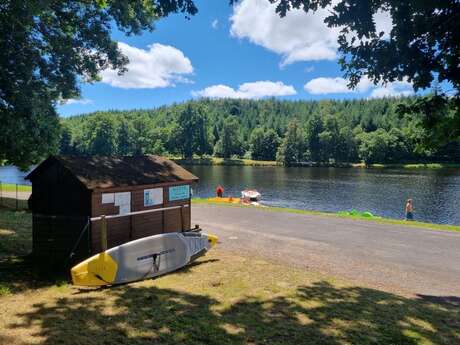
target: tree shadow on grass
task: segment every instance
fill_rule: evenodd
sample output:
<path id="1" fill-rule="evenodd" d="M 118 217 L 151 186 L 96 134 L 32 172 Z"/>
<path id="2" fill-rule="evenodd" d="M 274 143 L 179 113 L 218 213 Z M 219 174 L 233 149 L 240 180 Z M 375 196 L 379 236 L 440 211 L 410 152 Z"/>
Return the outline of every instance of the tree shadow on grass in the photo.
<path id="1" fill-rule="evenodd" d="M 36 304 L 31 311 L 20 315 L 21 323 L 8 325 L 14 329 L 27 329 L 36 326 L 35 336 L 44 337 L 44 344 L 245 344 L 415 344 L 423 342 L 441 344 L 455 344 L 460 342 L 460 318 L 458 306 L 448 303 L 437 303 L 423 299 L 408 299 L 392 294 L 361 287 L 336 287 L 322 280 L 309 286 L 300 286 L 294 294 L 266 299 L 242 296 L 238 301 L 223 303 L 209 296 L 153 287 L 124 285 L 91 295 L 61 298 L 52 303 Z"/>
<path id="2" fill-rule="evenodd" d="M 0 344 L 13 344 L 14 342 L 14 338 L 8 336 L 0 335 Z"/>
<path id="3" fill-rule="evenodd" d="M 112 286 L 101 286 L 96 288 L 92 287 L 75 287 L 75 291 L 72 295 L 88 294 L 96 291 L 115 290 L 119 289 L 130 284 L 133 284 L 133 281 L 128 283 L 124 283 Z M 190 272 L 192 268 L 199 266 L 203 264 L 211 263 L 220 261 L 218 259 L 204 259 L 197 261 L 195 261 L 173 272 L 176 275 L 178 275 Z M 159 276 L 149 279 L 151 280 L 155 280 L 163 276 Z M 148 280 L 147 278 L 143 280 Z"/>
<path id="4" fill-rule="evenodd" d="M 195 268 L 201 265 L 206 264 L 214 263 L 220 261 L 219 259 L 205 259 L 201 258 L 200 260 L 194 261 L 184 266 L 176 271 L 174 271 L 174 274 L 182 274 L 191 272 L 193 268 Z"/>
<path id="5" fill-rule="evenodd" d="M 448 305 L 456 306 L 460 308 L 460 297 L 456 296 L 436 296 L 419 294 L 418 297 L 426 301 L 433 302 L 433 303 L 450 304 Z"/>
<path id="6" fill-rule="evenodd" d="M 26 255 L 31 252 L 32 243 L 31 239 L 32 235 L 32 221 L 30 213 L 22 211 L 16 211 L 0 208 L 0 258 L 13 255 Z"/>
<path id="7" fill-rule="evenodd" d="M 32 244 L 31 238 L 32 236 L 32 222 L 30 213 L 21 211 L 16 211 L 0 208 L 0 288 L 14 294 L 28 289 L 47 286 L 56 282 L 56 278 L 50 276 L 45 269 L 38 267 L 30 255 Z M 57 279 L 62 281 L 62 278 Z"/>
<path id="8" fill-rule="evenodd" d="M 53 271 L 45 266 L 37 264 L 32 256 L 28 255 L 29 256 L 16 256 L 0 257 L 0 287 L 8 289 L 9 294 L 17 294 L 28 290 L 67 283 L 68 279 L 68 274 L 63 271 Z"/>
<path id="9" fill-rule="evenodd" d="M 68 280 L 67 273 L 63 269 L 57 270 L 56 268 L 45 263 L 37 262 L 30 253 L 32 249 L 32 221 L 30 212 L 8 210 L 1 208 L 0 211 L 0 288 L 10 294 L 14 294 L 22 292 L 26 290 L 60 284 Z"/>

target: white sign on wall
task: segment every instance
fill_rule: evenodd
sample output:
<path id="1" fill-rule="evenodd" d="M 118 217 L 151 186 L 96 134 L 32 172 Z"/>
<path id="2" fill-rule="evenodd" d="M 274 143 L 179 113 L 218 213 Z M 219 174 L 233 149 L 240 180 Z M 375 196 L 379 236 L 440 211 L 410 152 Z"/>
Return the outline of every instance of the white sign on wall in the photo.
<path id="1" fill-rule="evenodd" d="M 102 204 L 114 203 L 114 193 L 103 193 L 102 196 Z"/>
<path id="2" fill-rule="evenodd" d="M 119 206 L 119 214 L 121 215 L 126 214 L 131 212 L 131 193 L 129 192 L 123 192 L 119 193 L 115 193 L 114 198 L 114 202 L 115 206 Z"/>
<path id="3" fill-rule="evenodd" d="M 159 205 L 163 204 L 163 189 L 161 188 L 157 188 L 153 189 L 148 189 L 144 190 L 144 205 L 145 207 L 150 206 Z"/>

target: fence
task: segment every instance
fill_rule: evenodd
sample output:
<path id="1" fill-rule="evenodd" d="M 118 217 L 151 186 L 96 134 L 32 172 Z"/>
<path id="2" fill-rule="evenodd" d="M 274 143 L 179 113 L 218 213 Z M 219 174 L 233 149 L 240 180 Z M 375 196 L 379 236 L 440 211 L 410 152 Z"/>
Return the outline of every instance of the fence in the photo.
<path id="1" fill-rule="evenodd" d="M 28 200 L 31 194 L 31 186 L 25 185 L 6 183 L 0 181 L 0 206 L 3 207 L 12 208 L 17 210 L 24 209 L 28 209 Z"/>

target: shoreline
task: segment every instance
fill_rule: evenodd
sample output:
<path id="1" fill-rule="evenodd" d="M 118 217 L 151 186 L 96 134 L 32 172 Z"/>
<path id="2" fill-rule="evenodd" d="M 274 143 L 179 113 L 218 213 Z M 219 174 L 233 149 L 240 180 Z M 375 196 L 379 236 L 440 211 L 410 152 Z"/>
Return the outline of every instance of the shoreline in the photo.
<path id="1" fill-rule="evenodd" d="M 266 206 L 257 208 L 269 212 L 276 212 L 322 216 L 340 218 L 346 218 L 360 221 L 364 221 L 387 224 L 398 225 L 402 225 L 413 228 L 422 228 L 428 230 L 437 230 L 455 232 L 460 232 L 460 225 L 442 224 L 431 223 L 416 221 L 408 221 L 396 219 L 379 217 L 378 216 L 370 217 L 359 215 L 352 215 L 342 211 L 336 213 L 323 211 L 307 210 L 279 207 L 272 207 Z M 250 207 L 257 207 L 255 206 L 248 206 L 240 204 L 220 203 L 210 201 L 204 198 L 192 198 L 192 204 L 203 204 L 226 207 L 239 207 L 243 208 Z"/>
<path id="2" fill-rule="evenodd" d="M 290 167 L 311 167 L 344 168 L 380 169 L 460 169 L 460 163 L 404 163 L 372 164 L 367 166 L 363 163 L 337 163 L 333 164 L 325 163 L 320 163 L 306 162 L 291 165 Z M 248 159 L 230 159 L 213 157 L 207 158 L 201 158 L 185 159 L 174 157 L 169 158 L 178 164 L 185 165 L 220 166 L 245 166 L 268 167 L 283 167 L 284 165 L 276 161 L 263 161 Z"/>
<path id="3" fill-rule="evenodd" d="M 447 169 L 460 169 L 460 163 L 438 163 L 434 162 L 430 163 L 390 163 L 384 164 L 378 163 L 367 165 L 364 163 L 324 163 L 302 162 L 288 166 L 291 167 L 311 167 L 334 168 L 351 168 L 374 169 Z M 243 166 L 266 167 L 285 167 L 282 163 L 275 161 L 269 161 L 238 158 L 226 158 L 212 157 L 200 158 L 186 159 L 165 155 L 165 157 L 179 164 L 188 165 L 217 166 Z M 0 167 L 12 166 L 5 162 L 0 162 Z"/>
<path id="4" fill-rule="evenodd" d="M 347 211 L 332 212 L 322 211 L 297 209 L 284 207 L 262 206 L 261 209 L 273 212 L 282 212 L 298 214 L 303 214 L 349 218 L 359 220 L 390 224 L 405 225 L 411 227 L 425 228 L 429 229 L 460 232 L 460 225 L 431 223 L 418 221 L 406 221 L 402 219 L 388 218 L 377 216 L 366 216 L 362 214 L 368 212 L 359 212 L 355 214 L 351 214 Z M 2 189 L 0 194 L 1 198 L 0 206 L 15 205 L 15 200 L 16 184 L 2 184 Z M 196 197 L 192 199 L 192 203 L 199 204 L 206 204 L 229 207 L 248 207 L 248 206 L 237 203 L 215 202 L 206 198 Z M 23 193 L 31 193 L 31 186 L 23 185 L 18 185 L 18 192 L 21 196 L 19 202 L 21 205 L 20 209 L 27 208 L 26 198 L 22 197 Z"/>

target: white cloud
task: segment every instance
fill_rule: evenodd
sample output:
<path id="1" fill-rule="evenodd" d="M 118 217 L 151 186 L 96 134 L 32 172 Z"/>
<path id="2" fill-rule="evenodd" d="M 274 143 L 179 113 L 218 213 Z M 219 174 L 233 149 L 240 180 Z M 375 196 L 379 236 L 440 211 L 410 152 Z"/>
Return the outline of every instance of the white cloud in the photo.
<path id="1" fill-rule="evenodd" d="M 314 71 L 315 69 L 315 67 L 313 66 L 308 66 L 304 68 L 304 72 L 309 73 Z"/>
<path id="2" fill-rule="evenodd" d="M 311 80 L 303 86 L 306 91 L 311 94 L 318 94 L 339 93 L 347 93 L 352 91 L 347 89 L 347 81 L 342 78 L 327 78 L 322 77 L 316 78 Z"/>
<path id="3" fill-rule="evenodd" d="M 94 102 L 93 100 L 89 99 L 81 98 L 83 99 L 68 99 L 63 101 L 63 105 L 68 105 L 77 104 L 84 105 L 93 104 Z"/>
<path id="4" fill-rule="evenodd" d="M 386 85 L 375 88 L 371 93 L 370 98 L 375 98 L 396 97 L 400 97 L 413 95 L 414 91 L 412 86 L 409 82 L 405 81 L 399 81 L 391 83 Z"/>
<path id="5" fill-rule="evenodd" d="M 211 23 L 211 25 L 213 29 L 217 29 L 219 24 L 219 23 L 218 19 L 214 19 Z"/>
<path id="6" fill-rule="evenodd" d="M 281 67 L 300 61 L 333 60 L 337 59 L 338 38 L 341 27 L 330 28 L 324 23 L 324 19 L 329 16 L 333 6 L 337 3 L 337 0 L 332 0 L 332 6 L 312 12 L 306 13 L 301 9 L 291 9 L 283 19 L 275 12 L 277 3 L 272 4 L 267 0 L 242 0 L 234 7 L 232 16 L 230 17 L 231 27 L 230 31 L 232 36 L 242 39 L 247 39 L 251 42 L 266 48 L 282 56 Z M 388 38 L 392 27 L 392 20 L 389 12 L 378 10 L 373 18 L 378 32 L 382 31 L 385 33 L 384 38 Z M 347 37 L 351 38 L 354 34 L 350 33 Z"/>
<path id="7" fill-rule="evenodd" d="M 156 43 L 148 46 L 147 50 L 140 49 L 121 42 L 118 45 L 121 51 L 129 58 L 128 71 L 120 76 L 116 70 L 105 70 L 100 73 L 103 82 L 115 87 L 128 89 L 137 88 L 162 88 L 172 86 L 176 83 L 186 83 L 191 81 L 183 76 L 193 73 L 193 68 L 190 60 L 181 51 L 174 47 Z"/>
<path id="8" fill-rule="evenodd" d="M 241 84 L 237 90 L 222 84 L 211 86 L 199 91 L 193 91 L 192 95 L 196 97 L 219 98 L 237 98 L 258 99 L 266 97 L 283 96 L 295 95 L 296 91 L 293 86 L 282 83 L 284 82 L 259 81 Z"/>
<path id="9" fill-rule="evenodd" d="M 397 97 L 404 96 L 408 96 L 414 93 L 412 86 L 408 81 L 399 81 L 388 83 L 385 85 L 374 85 L 367 77 L 363 77 L 355 88 L 350 90 L 347 86 L 348 82 L 349 81 L 341 77 L 331 78 L 320 77 L 311 80 L 304 85 L 304 88 L 308 93 L 317 95 L 322 94 L 358 93 L 363 93 L 371 91 L 370 98 Z"/>
<path id="10" fill-rule="evenodd" d="M 311 80 L 303 86 L 306 91 L 311 94 L 322 94 L 341 93 L 364 92 L 371 88 L 372 84 L 367 78 L 362 78 L 357 86 L 354 90 L 347 88 L 348 81 L 345 79 L 340 77 L 332 78 L 319 77 Z"/>
<path id="11" fill-rule="evenodd" d="M 234 37 L 245 38 L 254 43 L 282 55 L 281 67 L 299 61 L 324 60 L 332 60 L 336 59 L 338 28 L 328 28 L 323 22 L 328 12 L 322 9 L 314 13 L 306 13 L 302 10 L 291 9 L 283 19 L 275 11 L 276 5 L 266 0 L 244 0 L 235 6 L 231 18 L 231 33 Z"/>

